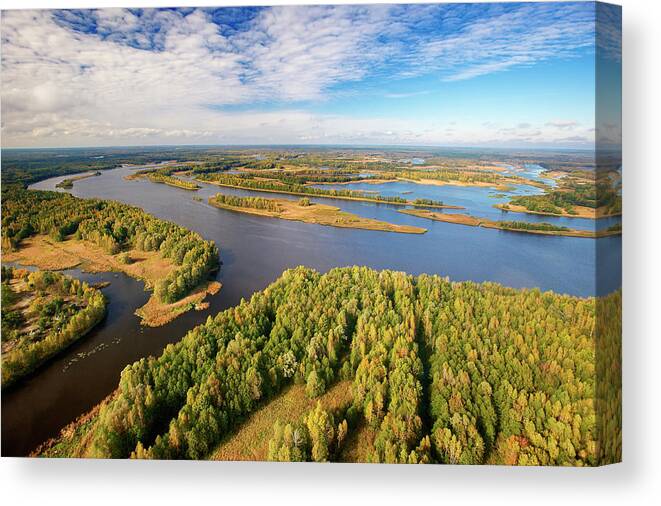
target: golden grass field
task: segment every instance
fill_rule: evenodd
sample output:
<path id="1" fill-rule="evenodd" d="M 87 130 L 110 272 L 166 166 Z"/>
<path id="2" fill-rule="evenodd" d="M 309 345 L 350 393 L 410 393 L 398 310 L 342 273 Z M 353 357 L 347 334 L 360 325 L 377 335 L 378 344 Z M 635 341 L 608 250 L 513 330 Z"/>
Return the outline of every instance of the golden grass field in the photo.
<path id="1" fill-rule="evenodd" d="M 352 400 L 351 387 L 352 381 L 340 381 L 317 399 L 309 399 L 305 392 L 305 385 L 291 385 L 265 405 L 254 411 L 238 429 L 226 437 L 211 455 L 209 459 L 234 461 L 267 460 L 269 440 L 272 436 L 274 423 L 278 420 L 283 423 L 291 423 L 298 422 L 305 413 L 316 406 L 318 400 L 327 411 L 334 411 L 348 406 Z"/>
<path id="2" fill-rule="evenodd" d="M 101 248 L 90 242 L 71 239 L 60 242 L 54 241 L 49 236 L 39 235 L 22 240 L 19 251 L 3 253 L 4 261 L 34 266 L 47 270 L 60 270 L 78 267 L 87 272 L 121 272 L 143 281 L 146 289 L 152 290 L 158 280 L 166 277 L 178 267 L 168 259 L 160 257 L 158 252 L 133 250 L 127 252 L 131 260 L 129 264 L 120 263 L 117 255 L 110 255 Z M 172 304 L 161 303 L 153 294 L 144 306 L 135 311 L 141 317 L 143 325 L 158 326 L 166 324 L 181 314 L 191 309 L 204 309 L 203 301 L 207 296 L 217 293 L 221 287 L 220 283 L 208 282 L 198 288 L 186 297 Z"/>

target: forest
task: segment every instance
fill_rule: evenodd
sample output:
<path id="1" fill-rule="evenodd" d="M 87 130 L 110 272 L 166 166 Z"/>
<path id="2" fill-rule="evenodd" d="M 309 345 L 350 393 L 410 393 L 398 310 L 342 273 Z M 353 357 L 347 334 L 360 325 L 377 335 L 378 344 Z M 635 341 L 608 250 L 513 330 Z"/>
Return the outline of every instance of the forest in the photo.
<path id="1" fill-rule="evenodd" d="M 161 257 L 169 259 L 178 267 L 158 282 L 154 289 L 157 297 L 164 302 L 169 303 L 179 300 L 208 278 L 211 272 L 219 268 L 219 254 L 214 242 L 203 240 L 200 235 L 173 223 L 158 219 L 138 208 L 116 202 L 93 199 L 79 199 L 65 193 L 32 191 L 12 186 L 2 192 L 2 247 L 5 252 L 20 248 L 22 239 L 39 234 L 48 235 L 53 241 L 62 241 L 69 237 L 90 242 L 100 247 L 109 255 L 117 255 L 129 249 L 158 252 Z"/>
<path id="2" fill-rule="evenodd" d="M 161 183 L 189 190 L 198 190 L 200 187 L 196 184 L 159 171 L 155 171 L 147 174 L 148 179 L 153 182 L 157 183 Z"/>
<path id="3" fill-rule="evenodd" d="M 445 278 L 357 267 L 335 268 L 325 274 L 301 267 L 287 271 L 266 289 L 207 320 L 175 344 L 168 345 L 160 357 L 144 358 L 123 369 L 117 390 L 82 426 L 69 430 L 40 450 L 42 455 L 128 458 L 207 459 L 253 412 L 273 400 L 289 385 L 301 385 L 310 399 L 319 399 L 339 381 L 351 382 L 351 405 L 332 411 L 320 403 L 296 420 L 274 420 L 268 444 L 268 459 L 283 461 L 334 461 L 346 445 L 366 445 L 365 462 L 591 466 L 616 461 L 621 457 L 620 370 L 621 292 L 601 298 L 579 298 L 531 289 L 511 289 L 493 283 L 451 282 Z"/>
<path id="4" fill-rule="evenodd" d="M 216 203 L 236 207 L 243 207 L 277 212 L 281 209 L 276 200 L 257 197 L 242 197 L 217 193 L 213 198 Z"/>
<path id="5" fill-rule="evenodd" d="M 83 282 L 57 272 L 43 271 L 30 272 L 26 270 L 2 267 L 2 388 L 9 386 L 81 338 L 104 318 L 106 303 L 104 295 L 98 290 Z"/>
<path id="6" fill-rule="evenodd" d="M 497 225 L 504 229 L 521 230 L 550 231 L 556 231 L 560 232 L 571 230 L 567 227 L 563 226 L 559 226 L 544 222 L 533 222 L 511 221 L 496 221 Z"/>
<path id="7" fill-rule="evenodd" d="M 310 169 L 282 170 L 272 170 L 279 166 L 269 163 L 264 166 L 254 167 L 255 163 L 245 163 L 243 167 L 255 171 L 259 170 L 268 171 L 258 176 L 280 181 L 287 184 L 298 185 L 302 185 L 312 183 L 340 183 L 353 181 L 357 179 L 361 179 L 359 170 L 341 169 Z M 241 177 L 251 177 L 251 172 L 242 172 Z M 194 173 L 198 169 L 193 169 Z"/>
<path id="8" fill-rule="evenodd" d="M 622 213 L 622 203 L 621 198 L 616 189 L 604 183 L 590 184 L 571 184 L 571 187 L 558 190 L 553 190 L 541 195 L 525 196 L 519 196 L 511 199 L 510 204 L 522 206 L 531 211 L 554 214 L 562 214 L 562 210 L 571 215 L 576 215 L 577 213 L 573 206 L 581 206 L 593 209 L 603 209 L 605 215 L 617 215 Z"/>

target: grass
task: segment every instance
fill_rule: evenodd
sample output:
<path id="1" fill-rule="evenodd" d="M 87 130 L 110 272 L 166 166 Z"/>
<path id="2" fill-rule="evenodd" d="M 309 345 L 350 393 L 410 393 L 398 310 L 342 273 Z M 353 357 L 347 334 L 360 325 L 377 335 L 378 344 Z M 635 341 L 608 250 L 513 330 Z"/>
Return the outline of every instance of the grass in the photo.
<path id="1" fill-rule="evenodd" d="M 369 461 L 369 456 L 373 454 L 375 450 L 374 443 L 377 433 L 374 429 L 369 426 L 362 418 L 360 422 L 356 428 L 350 428 L 345 442 L 338 458 L 338 462 L 353 463 L 365 463 Z"/>
<path id="2" fill-rule="evenodd" d="M 122 263 L 119 255 L 110 255 L 101 248 L 90 242 L 72 239 L 58 242 L 43 234 L 23 239 L 19 251 L 2 253 L 5 261 L 34 266 L 47 270 L 62 270 L 78 267 L 87 272 L 122 272 L 134 278 L 144 281 L 146 289 L 153 290 L 157 281 L 166 277 L 172 271 L 178 268 L 174 263 L 153 251 L 127 250 L 131 263 Z M 200 286 L 185 298 L 171 304 L 161 303 L 153 293 L 145 305 L 137 310 L 136 314 L 142 318 L 142 324 L 150 326 L 159 326 L 169 322 L 190 309 L 204 309 L 203 300 L 209 294 L 213 295 L 220 290 L 220 283 L 212 282 Z"/>
<path id="3" fill-rule="evenodd" d="M 438 213 L 426 210 L 405 209 L 400 211 L 401 213 L 423 218 L 450 223 L 459 224 L 469 226 L 480 226 L 481 222 L 479 219 L 469 215 L 457 213 L 448 214 Z"/>
<path id="4" fill-rule="evenodd" d="M 340 381 L 317 399 L 309 399 L 305 392 L 305 385 L 291 385 L 269 402 L 252 413 L 240 427 L 237 431 L 227 436 L 211 454 L 210 459 L 215 460 L 238 461 L 262 461 L 267 460 L 268 452 L 268 442 L 272 435 L 274 423 L 278 420 L 283 423 L 290 423 L 297 422 L 309 410 L 314 408 L 319 400 L 325 409 L 332 411 L 348 406 L 352 402 L 351 387 L 352 381 Z"/>
<path id="5" fill-rule="evenodd" d="M 403 233 L 421 234 L 427 232 L 424 228 L 405 225 L 399 225 L 363 217 L 342 211 L 337 207 L 313 203 L 303 207 L 297 202 L 284 199 L 271 199 L 278 205 L 278 211 L 245 207 L 233 206 L 222 203 L 211 197 L 208 204 L 219 208 L 256 215 L 330 226 L 345 228 L 351 228 Z"/>
<path id="6" fill-rule="evenodd" d="M 209 456 L 209 460 L 238 461 L 266 461 L 268 454 L 268 444 L 273 432 L 273 426 L 278 419 L 281 423 L 294 423 L 300 421 L 305 414 L 316 406 L 318 400 L 327 411 L 340 411 L 348 407 L 352 401 L 351 379 L 338 382 L 319 398 L 313 399 L 308 398 L 305 392 L 305 385 L 289 385 L 278 395 L 247 416 L 242 425 L 227 435 Z M 32 452 L 31 456 L 54 458 L 60 457 L 75 458 L 87 457 L 93 431 L 101 407 L 111 401 L 116 392 L 113 392 L 90 411 L 82 415 L 62 429 L 59 435 L 45 442 Z M 350 428 L 345 442 L 338 458 L 339 462 L 368 462 L 368 457 L 374 450 L 375 430 L 370 427 L 361 419 L 357 427 Z"/>
<path id="7" fill-rule="evenodd" d="M 180 315 L 192 309 L 199 310 L 203 310 L 209 307 L 209 303 L 203 300 L 209 295 L 214 295 L 220 291 L 222 285 L 219 282 L 213 281 L 201 285 L 185 297 L 175 302 L 170 304 L 159 301 L 156 297 L 152 296 L 145 305 L 135 311 L 135 314 L 142 319 L 142 324 L 147 326 L 154 327 L 165 325 Z"/>
<path id="8" fill-rule="evenodd" d="M 397 180 L 417 184 L 431 186 L 448 186 L 471 187 L 475 187 L 492 188 L 498 191 L 507 191 L 511 190 L 511 186 L 503 183 L 476 181 L 461 181 L 449 179 L 448 180 L 432 179 L 425 178 L 417 179 L 413 179 L 402 177 L 398 177 Z"/>

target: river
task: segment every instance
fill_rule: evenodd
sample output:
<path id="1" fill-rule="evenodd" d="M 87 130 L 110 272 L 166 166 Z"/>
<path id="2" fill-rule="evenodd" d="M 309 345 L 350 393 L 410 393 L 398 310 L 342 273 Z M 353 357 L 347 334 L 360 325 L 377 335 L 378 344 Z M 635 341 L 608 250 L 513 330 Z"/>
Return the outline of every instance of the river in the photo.
<path id="1" fill-rule="evenodd" d="M 607 293 L 619 288 L 621 281 L 621 236 L 598 240 L 517 233 L 436 222 L 398 213 L 399 206 L 312 198 L 316 202 L 332 204 L 361 216 L 428 228 L 427 234 L 415 235 L 338 228 L 260 217 L 214 208 L 206 203 L 208 197 L 220 191 L 237 195 L 277 196 L 257 192 L 229 189 L 203 184 L 201 190 L 194 192 L 144 180 L 128 181 L 123 177 L 135 171 L 136 167 L 123 167 L 75 182 L 70 192 L 78 197 L 112 199 L 138 206 L 160 218 L 169 220 L 198 232 L 206 239 L 214 240 L 220 249 L 222 267 L 216 278 L 224 285 L 219 294 L 210 298 L 210 308 L 199 312 L 193 311 L 160 328 L 142 328 L 133 312 L 148 299 L 142 284 L 122 274 L 109 273 L 87 274 L 75 269 L 67 272 L 88 282 L 110 281 L 111 285 L 103 289 L 109 298 L 108 315 L 90 334 L 32 375 L 2 394 L 2 456 L 24 456 L 46 439 L 56 435 L 62 427 L 95 405 L 116 387 L 121 369 L 141 357 L 160 354 L 165 345 L 180 340 L 187 330 L 204 321 L 208 316 L 233 305 L 271 283 L 287 268 L 305 264 L 323 272 L 335 266 L 366 265 L 376 269 L 402 270 L 412 274 L 435 273 L 455 280 L 492 281 L 515 287 L 533 287 L 581 296 Z M 410 184 L 410 187 L 389 187 L 393 194 L 410 191 L 406 198 L 435 198 L 450 204 L 465 205 L 472 214 L 501 213 L 490 206 L 498 201 L 489 189 L 445 186 L 433 187 Z M 65 177 L 57 177 L 34 184 L 33 189 L 56 190 L 55 185 Z M 573 223 L 573 219 L 544 217 L 544 222 Z M 599 286 L 594 282 L 598 259 L 601 269 Z M 533 186 L 515 190 L 523 193 L 537 191 Z M 510 213 L 508 219 L 518 219 L 527 215 Z M 367 184 L 368 190 L 388 191 Z M 590 226 L 580 219 L 578 228 Z"/>

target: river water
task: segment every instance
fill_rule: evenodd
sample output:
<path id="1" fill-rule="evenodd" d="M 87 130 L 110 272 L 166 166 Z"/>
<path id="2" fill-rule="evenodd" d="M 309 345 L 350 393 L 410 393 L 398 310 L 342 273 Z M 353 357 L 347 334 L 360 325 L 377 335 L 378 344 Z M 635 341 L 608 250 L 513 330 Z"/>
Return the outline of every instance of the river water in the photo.
<path id="1" fill-rule="evenodd" d="M 412 274 L 433 273 L 449 277 L 453 280 L 493 281 L 515 287 L 532 287 L 583 296 L 607 293 L 620 287 L 621 237 L 612 237 L 598 240 L 525 234 L 436 222 L 398 213 L 400 206 L 313 198 L 315 202 L 331 204 L 361 216 L 428 228 L 427 234 L 415 235 L 337 228 L 261 217 L 213 208 L 206 203 L 208 197 L 220 191 L 230 194 L 268 196 L 263 193 L 222 188 L 205 184 L 201 190 L 194 192 L 142 180 L 127 181 L 123 178 L 137 169 L 125 167 L 75 182 L 71 193 L 79 197 L 111 199 L 138 206 L 160 218 L 169 220 L 198 232 L 206 239 L 214 240 L 220 249 L 222 267 L 216 278 L 224 285 L 219 294 L 210 298 L 210 308 L 199 312 L 193 311 L 160 328 L 142 328 L 133 312 L 149 298 L 141 283 L 119 273 L 86 274 L 76 269 L 67 272 L 88 282 L 110 281 L 111 285 L 103 289 L 109 298 L 108 315 L 90 334 L 31 376 L 2 394 L 2 455 L 25 455 L 46 439 L 56 435 L 62 427 L 95 405 L 116 387 L 121 369 L 141 357 L 160 354 L 165 345 L 180 340 L 187 330 L 204 321 L 208 316 L 235 304 L 271 283 L 287 268 L 304 265 L 323 271 L 337 266 L 366 265 L 376 269 L 402 270 Z M 529 215 L 511 213 L 506 218 L 491 206 L 499 201 L 489 189 L 446 186 L 432 187 L 403 183 L 393 183 L 400 186 L 366 185 L 367 189 L 389 194 L 402 194 L 408 198 L 431 198 L 466 207 L 468 213 L 497 219 L 529 219 Z M 543 217 L 545 221 L 579 228 L 596 226 L 583 220 Z M 33 189 L 56 190 L 55 185 L 66 177 L 57 177 L 34 184 Z M 523 193 L 539 191 L 526 185 L 515 190 Z M 597 260 L 601 268 L 599 286 L 595 282 Z"/>

